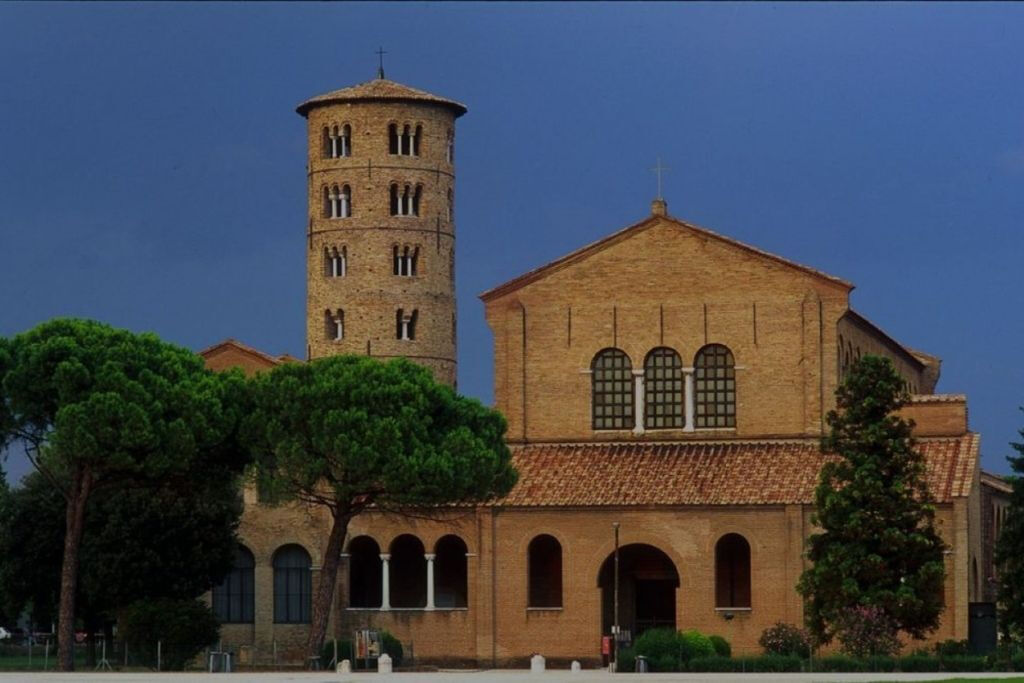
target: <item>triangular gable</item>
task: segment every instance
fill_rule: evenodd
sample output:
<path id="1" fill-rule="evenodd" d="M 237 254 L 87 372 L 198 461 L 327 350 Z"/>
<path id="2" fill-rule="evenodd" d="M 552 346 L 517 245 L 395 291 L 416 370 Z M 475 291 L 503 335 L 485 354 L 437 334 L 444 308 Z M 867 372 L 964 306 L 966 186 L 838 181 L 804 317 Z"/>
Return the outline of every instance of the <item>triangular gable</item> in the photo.
<path id="1" fill-rule="evenodd" d="M 834 284 L 852 290 L 855 286 L 847 281 L 730 238 L 691 223 L 666 215 L 651 215 L 643 220 L 572 252 L 556 260 L 517 277 L 480 294 L 479 298 L 485 302 L 492 300 L 543 278 L 563 268 L 581 261 L 598 252 L 640 234 L 649 228 L 664 222 L 671 224 L 692 232 L 702 237 L 706 237 Z"/>
<path id="2" fill-rule="evenodd" d="M 244 344 L 234 339 L 230 338 L 197 352 L 204 359 L 208 368 L 217 371 L 238 367 L 248 374 L 271 368 L 288 361 L 285 356 L 275 357 Z"/>

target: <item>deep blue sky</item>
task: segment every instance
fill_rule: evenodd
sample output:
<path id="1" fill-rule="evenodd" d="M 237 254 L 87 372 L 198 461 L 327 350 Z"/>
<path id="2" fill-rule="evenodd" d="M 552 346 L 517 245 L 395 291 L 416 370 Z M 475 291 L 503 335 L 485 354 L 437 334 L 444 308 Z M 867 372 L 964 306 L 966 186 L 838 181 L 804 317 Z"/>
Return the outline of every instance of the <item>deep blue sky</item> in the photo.
<path id="1" fill-rule="evenodd" d="M 293 107 L 308 96 L 373 78 L 377 45 L 385 46 L 387 77 L 462 101 L 471 111 L 458 122 L 458 206 L 459 388 L 490 402 L 492 341 L 477 293 L 646 216 L 655 188 L 650 168 L 659 155 L 672 170 L 664 181 L 670 213 L 854 282 L 853 306 L 901 341 L 944 358 L 940 391 L 968 393 L 972 428 L 981 432 L 985 467 L 1005 472 L 1004 457 L 1024 420 L 1021 257 L 1024 252 L 1024 5 L 884 4 L 273 4 L 1 4 L 0 28 L 0 335 L 12 335 L 56 315 L 88 316 L 136 330 L 148 330 L 196 350 L 231 336 L 272 353 L 304 354 L 305 129 Z M 16 479 L 24 465 L 14 458 L 6 465 Z"/>

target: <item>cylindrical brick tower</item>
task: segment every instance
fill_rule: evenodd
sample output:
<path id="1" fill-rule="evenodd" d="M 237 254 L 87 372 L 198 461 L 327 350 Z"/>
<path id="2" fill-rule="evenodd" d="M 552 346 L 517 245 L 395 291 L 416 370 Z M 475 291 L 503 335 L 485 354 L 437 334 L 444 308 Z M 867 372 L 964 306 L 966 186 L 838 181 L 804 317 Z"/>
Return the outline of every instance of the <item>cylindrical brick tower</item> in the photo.
<path id="1" fill-rule="evenodd" d="M 456 333 L 454 229 L 454 151 L 455 119 L 467 111 L 462 104 L 381 78 L 311 98 L 296 109 L 308 122 L 307 352 L 310 359 L 341 353 L 364 354 L 380 358 L 405 357 L 432 369 L 437 379 L 454 386 L 456 375 Z"/>

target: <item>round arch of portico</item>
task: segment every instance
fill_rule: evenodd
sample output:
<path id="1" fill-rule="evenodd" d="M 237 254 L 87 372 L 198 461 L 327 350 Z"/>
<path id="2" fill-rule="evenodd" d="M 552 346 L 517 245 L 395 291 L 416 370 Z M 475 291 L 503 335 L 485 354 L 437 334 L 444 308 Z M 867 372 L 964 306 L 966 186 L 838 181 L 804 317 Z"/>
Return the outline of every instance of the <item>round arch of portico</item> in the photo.
<path id="1" fill-rule="evenodd" d="M 684 587 L 684 574 L 681 567 L 686 566 L 683 560 L 674 547 L 665 543 L 665 538 L 648 533 L 632 534 L 622 534 L 620 529 L 619 547 L 621 548 L 627 545 L 645 545 L 653 547 L 663 553 L 672 563 L 679 579 L 679 588 Z M 598 547 L 587 560 L 588 564 L 592 569 L 594 579 L 593 585 L 600 589 L 600 573 L 605 560 L 614 553 L 615 545 L 613 531 L 609 523 L 608 528 L 609 540 Z"/>
<path id="2" fill-rule="evenodd" d="M 388 552 L 395 540 L 401 536 L 409 535 L 418 539 L 424 547 L 425 552 L 433 553 L 438 541 L 445 536 L 455 536 L 462 540 L 467 549 L 467 555 L 477 555 L 472 543 L 473 537 L 469 530 L 456 526 L 440 528 L 427 532 L 423 529 L 411 530 L 402 530 L 391 533 L 386 536 L 387 542 L 381 541 L 381 536 L 368 533 L 361 533 L 357 536 L 368 536 L 377 542 L 383 553 Z"/>

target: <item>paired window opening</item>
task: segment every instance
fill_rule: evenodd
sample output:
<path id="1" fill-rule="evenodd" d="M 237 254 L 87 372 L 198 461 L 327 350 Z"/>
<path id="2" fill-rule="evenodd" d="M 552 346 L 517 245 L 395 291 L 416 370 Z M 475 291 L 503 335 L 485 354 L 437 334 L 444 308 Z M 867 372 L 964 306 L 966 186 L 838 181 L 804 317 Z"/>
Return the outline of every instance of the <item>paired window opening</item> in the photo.
<path id="1" fill-rule="evenodd" d="M 414 309 L 407 314 L 403 308 L 396 311 L 396 338 L 400 340 L 415 340 L 416 336 L 416 326 L 418 315 L 418 309 Z"/>
<path id="2" fill-rule="evenodd" d="M 346 218 L 351 217 L 352 213 L 351 188 L 346 184 L 341 186 L 335 185 L 328 188 L 326 186 L 323 191 L 324 203 L 324 215 L 328 218 Z"/>
<path id="3" fill-rule="evenodd" d="M 344 310 L 339 308 L 333 311 L 329 310 L 325 311 L 325 336 L 328 341 L 339 341 L 344 339 Z"/>
<path id="4" fill-rule="evenodd" d="M 236 545 L 233 567 L 219 586 L 212 587 L 212 608 L 218 620 L 222 623 L 254 623 L 254 572 L 255 562 L 253 554 L 245 546 Z"/>
<path id="5" fill-rule="evenodd" d="M 324 156 L 328 158 L 338 158 L 351 156 L 351 129 L 350 125 L 346 124 L 341 126 L 324 127 L 323 134 Z"/>
<path id="6" fill-rule="evenodd" d="M 412 156 L 420 156 L 420 145 L 422 137 L 422 125 L 417 125 L 414 127 L 409 124 L 405 124 L 401 127 L 397 124 L 393 123 L 389 125 L 389 153 L 393 155 Z"/>
<path id="7" fill-rule="evenodd" d="M 538 608 L 555 608 L 562 607 L 562 549 L 559 541 L 552 536 L 545 534 L 535 537 L 528 546 L 528 606 Z"/>
<path id="8" fill-rule="evenodd" d="M 592 363 L 593 429 L 626 429 L 632 427 L 634 423 L 633 401 L 634 395 L 632 367 L 629 357 L 619 349 L 609 348 L 598 353 Z"/>
<path id="9" fill-rule="evenodd" d="M 416 216 L 420 216 L 420 201 L 422 194 L 422 185 L 416 185 L 414 186 L 409 184 L 401 185 L 394 183 L 390 185 L 390 214 L 393 216 L 408 216 L 412 215 Z"/>
<path id="10" fill-rule="evenodd" d="M 645 391 L 645 406 L 644 424 L 647 429 L 684 428 L 684 383 L 681 359 L 673 349 L 665 347 L 659 347 L 648 353 L 644 363 Z"/>
<path id="11" fill-rule="evenodd" d="M 393 271 L 394 275 L 405 277 L 412 277 L 417 275 L 417 271 L 419 247 L 414 247 L 406 246 L 400 247 L 396 244 L 393 248 Z"/>
<path id="12" fill-rule="evenodd" d="M 695 359 L 695 427 L 704 428 L 735 427 L 736 400 L 735 387 L 735 363 L 731 351 L 723 345 L 711 344 L 701 349 Z"/>
<path id="13" fill-rule="evenodd" d="M 345 277 L 347 274 L 347 247 L 342 246 L 340 249 L 336 247 L 325 248 L 324 253 L 325 276 L 330 277 Z"/>
<path id="14" fill-rule="evenodd" d="M 311 569 L 312 563 L 309 555 L 300 545 L 285 545 L 274 554 L 273 563 L 274 623 L 310 623 L 311 605 Z"/>

